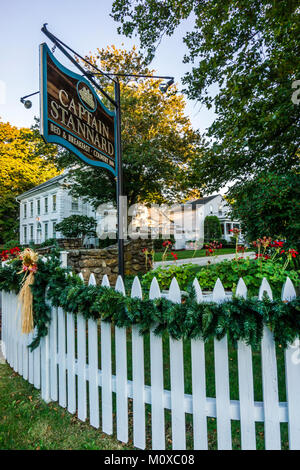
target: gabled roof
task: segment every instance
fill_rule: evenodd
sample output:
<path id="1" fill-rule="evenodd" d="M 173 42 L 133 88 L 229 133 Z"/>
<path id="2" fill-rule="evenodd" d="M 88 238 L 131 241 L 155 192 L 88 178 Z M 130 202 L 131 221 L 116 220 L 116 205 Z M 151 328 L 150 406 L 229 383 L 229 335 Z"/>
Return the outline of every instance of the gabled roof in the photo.
<path id="1" fill-rule="evenodd" d="M 204 197 L 187 203 L 192 205 L 192 209 L 194 210 L 195 209 L 197 205 L 204 205 L 206 204 L 215 198 L 222 195 L 218 194 L 216 195 Z"/>
<path id="2" fill-rule="evenodd" d="M 43 183 L 42 183 L 27 191 L 16 197 L 18 198 L 15 199 L 19 200 L 29 196 L 35 192 L 45 188 L 46 189 L 47 187 L 57 183 L 64 179 L 66 175 L 64 172 L 63 174 L 56 176 L 50 179 Z"/>

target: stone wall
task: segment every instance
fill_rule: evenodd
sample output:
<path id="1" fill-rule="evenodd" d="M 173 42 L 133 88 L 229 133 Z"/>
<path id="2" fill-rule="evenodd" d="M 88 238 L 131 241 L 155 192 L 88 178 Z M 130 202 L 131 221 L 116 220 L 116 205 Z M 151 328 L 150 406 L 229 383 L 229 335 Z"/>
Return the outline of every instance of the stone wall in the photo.
<path id="1" fill-rule="evenodd" d="M 82 272 L 85 280 L 88 280 L 91 273 L 94 273 L 98 284 L 100 283 L 104 274 L 107 274 L 110 282 L 113 286 L 115 284 L 118 274 L 118 245 L 112 245 L 102 249 L 86 249 L 68 250 L 68 266 L 72 267 L 76 273 Z M 145 256 L 142 252 L 142 249 L 146 247 L 151 251 L 152 245 L 151 240 L 143 240 L 140 239 L 127 242 L 124 243 L 125 275 L 135 275 L 138 273 L 146 273 Z"/>
<path id="2" fill-rule="evenodd" d="M 57 239 L 57 244 L 58 242 L 59 247 L 65 250 L 74 249 L 80 249 L 82 246 L 82 239 L 78 238 L 63 238 L 61 239 Z"/>

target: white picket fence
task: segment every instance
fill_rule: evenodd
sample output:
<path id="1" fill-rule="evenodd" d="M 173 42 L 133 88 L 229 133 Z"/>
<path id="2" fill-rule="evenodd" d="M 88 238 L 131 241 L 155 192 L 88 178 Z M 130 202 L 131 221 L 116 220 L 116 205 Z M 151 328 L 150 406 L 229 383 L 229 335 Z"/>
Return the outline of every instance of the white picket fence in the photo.
<path id="1" fill-rule="evenodd" d="M 287 402 L 279 402 L 278 379 L 276 352 L 272 334 L 265 326 L 261 347 L 263 402 L 254 401 L 253 367 L 251 347 L 240 341 L 238 345 L 238 366 L 239 400 L 231 400 L 229 382 L 229 363 L 227 339 L 214 340 L 214 358 L 215 370 L 206 370 L 204 344 L 202 340 L 191 340 L 192 394 L 185 394 L 183 341 L 169 338 L 170 376 L 170 390 L 164 389 L 163 339 L 150 331 L 150 367 L 151 385 L 145 385 L 144 340 L 135 326 L 130 333 L 124 328 L 114 327 L 115 353 L 115 376 L 112 372 L 112 328 L 110 323 L 84 319 L 82 315 L 75 316 L 52 307 L 49 333 L 32 353 L 27 346 L 33 337 L 20 334 L 20 308 L 15 294 L 2 292 L 2 347 L 4 356 L 12 368 L 37 388 L 46 402 L 56 401 L 71 413 L 78 412 L 78 418 L 83 421 L 89 419 L 90 424 L 108 434 L 114 433 L 113 394 L 116 398 L 116 429 L 117 439 L 125 443 L 129 440 L 129 399 L 132 399 L 133 413 L 133 445 L 144 450 L 146 443 L 145 404 L 151 405 L 151 449 L 166 449 L 166 435 L 165 408 L 171 412 L 172 449 L 186 449 L 186 413 L 193 416 L 193 449 L 208 449 L 207 417 L 216 417 L 218 449 L 232 449 L 232 420 L 240 420 L 241 449 L 256 449 L 256 422 L 264 422 L 265 449 L 281 449 L 281 423 L 288 423 L 289 449 L 300 449 L 300 354 L 299 341 L 292 345 L 285 351 L 285 375 Z M 206 397 L 206 374 L 215 374 L 216 397 Z M 177 281 L 173 278 L 168 294 L 169 300 L 180 303 L 181 295 Z M 132 334 L 132 380 L 128 380 L 127 361 L 128 347 L 127 334 Z M 288 278 L 282 290 L 282 300 L 291 300 L 296 294 L 292 283 Z M 225 300 L 225 290 L 218 279 L 212 295 L 214 301 L 221 302 Z M 161 294 L 157 280 L 153 279 L 149 295 L 151 299 L 158 298 Z M 134 279 L 131 297 L 142 297 L 142 290 L 138 278 Z M 259 293 L 260 300 L 265 292 L 272 298 L 272 293 L 268 283 L 264 278 Z M 247 297 L 247 289 L 242 279 L 238 282 L 237 295 Z M 197 279 L 194 283 L 198 302 L 205 302 Z M 124 283 L 119 276 L 115 289 L 125 295 Z M 109 286 L 108 277 L 104 276 L 102 285 Z M 101 369 L 98 363 L 99 346 L 101 350 Z M 91 275 L 89 285 L 95 285 L 95 277 Z"/>

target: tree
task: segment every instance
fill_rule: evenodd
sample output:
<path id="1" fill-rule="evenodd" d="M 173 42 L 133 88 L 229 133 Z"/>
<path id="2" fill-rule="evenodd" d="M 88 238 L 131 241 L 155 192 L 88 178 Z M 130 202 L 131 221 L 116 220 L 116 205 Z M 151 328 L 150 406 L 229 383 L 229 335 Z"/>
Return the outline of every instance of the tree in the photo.
<path id="1" fill-rule="evenodd" d="M 289 244 L 295 246 L 299 246 L 300 238 L 300 207 L 299 203 L 300 195 L 300 175 L 287 173 L 286 175 L 263 174 L 258 177 L 242 184 L 242 190 L 237 184 L 232 192 L 232 214 L 233 218 L 240 219 L 242 231 L 250 242 L 264 236 L 270 236 L 274 238 L 286 239 Z"/>
<path id="2" fill-rule="evenodd" d="M 206 185 L 206 191 L 218 190 L 230 181 L 244 181 L 265 171 L 278 174 L 293 170 L 298 166 L 299 142 L 300 106 L 292 102 L 293 82 L 300 78 L 300 16 L 299 1 L 241 0 L 234 1 L 214 0 L 184 0 L 115 0 L 113 4 L 112 17 L 121 24 L 119 31 L 130 37 L 135 33 L 139 36 L 141 46 L 148 50 L 148 62 L 153 58 L 156 48 L 164 35 L 171 35 L 181 22 L 189 17 L 195 23 L 183 39 L 188 51 L 183 61 L 191 64 L 191 69 L 185 76 L 183 81 L 189 98 L 196 99 L 208 107 L 215 106 L 217 117 L 209 129 L 205 158 L 198 158 L 196 164 L 199 181 Z M 212 85 L 217 91 L 214 97 L 209 95 Z"/>
<path id="3" fill-rule="evenodd" d="M 86 236 L 96 237 L 96 223 L 95 218 L 81 215 L 72 215 L 64 219 L 56 225 L 56 230 L 60 232 L 67 238 L 82 238 L 82 244 Z"/>
<path id="4" fill-rule="evenodd" d="M 0 122 L 0 243 L 13 238 L 18 238 L 19 205 L 15 199 L 18 195 L 45 181 L 58 174 L 56 167 L 52 161 L 57 151 L 53 145 L 46 145 L 37 133 L 27 128 L 18 128 L 8 123 Z"/>
<path id="5" fill-rule="evenodd" d="M 160 81 L 151 79 L 134 79 L 125 77 L 120 80 L 121 92 L 123 160 L 124 180 L 124 192 L 128 199 L 129 205 L 139 202 L 154 203 L 170 202 L 180 200 L 186 196 L 190 190 L 199 187 L 197 178 L 191 179 L 192 162 L 201 151 L 201 137 L 199 132 L 193 130 L 189 118 L 185 116 L 184 111 L 185 103 L 182 95 L 177 93 L 177 88 L 174 84 L 165 95 L 159 91 Z M 116 200 L 115 188 L 116 184 L 112 175 L 105 170 L 86 166 L 69 153 L 59 156 L 60 165 L 70 168 L 69 178 L 72 182 L 71 192 L 77 196 L 84 197 L 97 204 Z M 146 68 L 143 56 L 137 52 L 135 48 L 130 51 L 119 49 L 112 46 L 105 49 L 98 49 L 96 53 L 86 58 L 91 62 L 95 64 L 103 71 L 142 74 L 153 74 L 153 70 Z M 99 75 L 99 81 L 109 94 L 113 95 L 113 83 Z M 105 99 L 101 97 L 106 105 L 111 106 Z"/>
<path id="6" fill-rule="evenodd" d="M 217 216 L 206 216 L 204 220 L 204 237 L 205 241 L 209 241 L 213 239 L 218 240 L 222 237 L 221 225 L 219 220 Z"/>

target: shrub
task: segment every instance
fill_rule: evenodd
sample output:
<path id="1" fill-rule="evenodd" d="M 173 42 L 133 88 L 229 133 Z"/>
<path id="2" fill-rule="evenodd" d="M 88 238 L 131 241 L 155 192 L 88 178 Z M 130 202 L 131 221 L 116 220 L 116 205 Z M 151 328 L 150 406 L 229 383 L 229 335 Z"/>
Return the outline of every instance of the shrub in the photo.
<path id="1" fill-rule="evenodd" d="M 248 289 L 249 296 L 257 296 L 259 288 L 264 277 L 268 280 L 272 289 L 274 296 L 280 297 L 283 285 L 288 275 L 296 287 L 300 284 L 299 276 L 299 272 L 292 270 L 284 270 L 281 263 L 275 263 L 270 260 L 264 260 L 261 264 L 256 260 L 251 260 L 248 258 L 244 258 L 230 261 L 228 260 L 200 269 L 196 276 L 202 289 L 212 290 L 217 279 L 220 278 L 225 289 L 235 291 L 238 281 L 242 277 Z"/>
<path id="2" fill-rule="evenodd" d="M 159 238 L 157 238 L 153 239 L 153 247 L 155 251 L 163 251 L 164 247 L 163 246 L 163 242 L 166 240 L 170 240 L 172 243 L 173 246 L 175 242 L 175 238 L 174 235 L 170 235 L 169 237 L 163 237 L 160 233 Z"/>
<path id="3" fill-rule="evenodd" d="M 181 265 L 182 266 L 173 265 L 166 267 L 160 266 L 150 271 L 143 275 L 142 280 L 142 286 L 147 290 L 150 288 L 151 282 L 155 276 L 157 280 L 161 289 L 168 289 L 174 276 L 176 278 L 181 289 L 185 289 L 193 280 L 191 270 L 191 268 L 194 268 L 194 265 L 190 263 L 191 264 Z"/>
<path id="4" fill-rule="evenodd" d="M 62 233 L 64 237 L 69 238 L 82 238 L 82 242 L 86 235 L 91 237 L 96 236 L 96 223 L 95 218 L 81 215 L 71 215 L 60 222 L 56 226 L 56 230 Z"/>
<path id="5" fill-rule="evenodd" d="M 206 216 L 204 222 L 204 238 L 205 240 L 209 240 L 213 239 L 218 240 L 222 237 L 221 225 L 219 220 L 217 216 Z"/>
<path id="6" fill-rule="evenodd" d="M 3 245 L 3 249 L 5 250 L 9 250 L 16 247 L 20 246 L 20 244 L 18 240 L 13 239 L 8 241 Z"/>
<path id="7" fill-rule="evenodd" d="M 58 245 L 57 240 L 56 238 L 50 238 L 46 240 L 39 245 L 41 247 L 46 247 L 56 245 L 56 246 Z"/>

